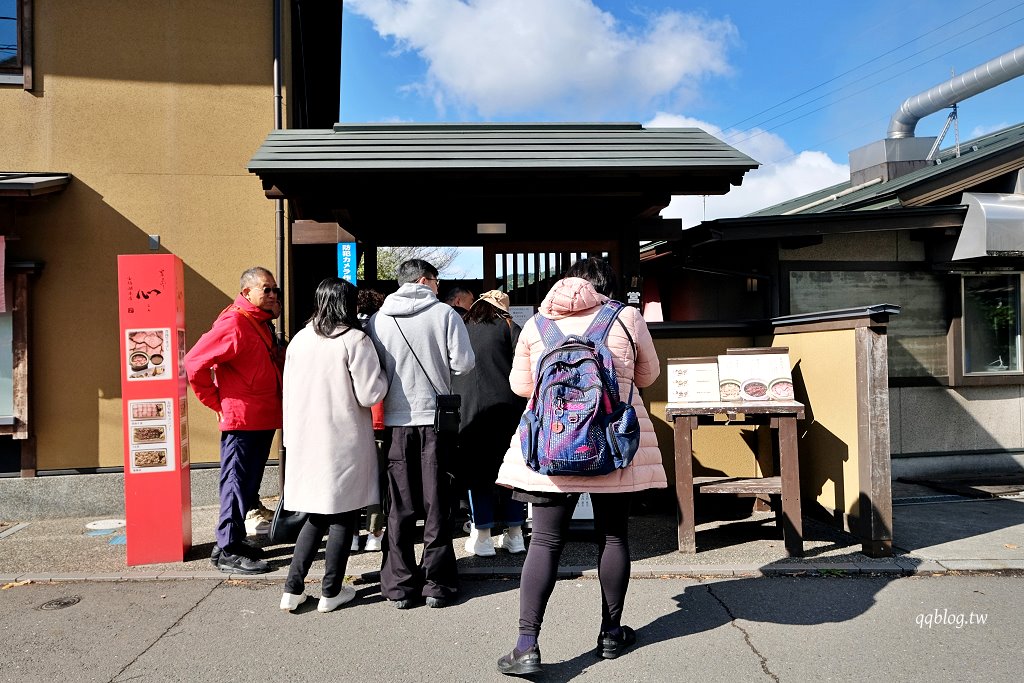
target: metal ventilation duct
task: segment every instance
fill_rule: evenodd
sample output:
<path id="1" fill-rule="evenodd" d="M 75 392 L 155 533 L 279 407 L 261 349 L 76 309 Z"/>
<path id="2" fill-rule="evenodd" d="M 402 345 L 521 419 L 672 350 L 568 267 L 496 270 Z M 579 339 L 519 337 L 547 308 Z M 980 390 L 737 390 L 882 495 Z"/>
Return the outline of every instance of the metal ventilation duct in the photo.
<path id="1" fill-rule="evenodd" d="M 1024 74 L 1024 46 L 1019 47 L 915 96 L 906 99 L 892 117 L 889 125 L 887 139 L 912 138 L 918 121 L 922 118 L 1000 84 Z"/>

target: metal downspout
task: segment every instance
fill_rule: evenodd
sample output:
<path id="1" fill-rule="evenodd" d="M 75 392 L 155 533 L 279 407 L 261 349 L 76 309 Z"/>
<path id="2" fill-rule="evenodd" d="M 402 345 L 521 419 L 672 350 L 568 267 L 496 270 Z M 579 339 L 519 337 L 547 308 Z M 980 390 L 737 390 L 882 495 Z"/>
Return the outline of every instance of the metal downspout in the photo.
<path id="1" fill-rule="evenodd" d="M 912 138 L 918 121 L 928 115 L 1024 74 L 1024 46 L 1020 46 L 1015 49 L 989 61 L 926 91 L 905 100 L 891 118 L 887 135 L 887 139 Z"/>
<path id="2" fill-rule="evenodd" d="M 274 0 L 273 77 L 274 101 L 274 130 L 282 130 L 283 109 L 282 94 L 282 35 L 283 25 L 281 0 Z M 284 199 L 276 199 L 275 204 L 275 226 L 276 252 L 275 274 L 281 284 L 285 283 L 284 262 Z M 284 302 L 282 301 L 282 313 L 278 323 L 278 335 L 283 341 L 285 324 Z"/>

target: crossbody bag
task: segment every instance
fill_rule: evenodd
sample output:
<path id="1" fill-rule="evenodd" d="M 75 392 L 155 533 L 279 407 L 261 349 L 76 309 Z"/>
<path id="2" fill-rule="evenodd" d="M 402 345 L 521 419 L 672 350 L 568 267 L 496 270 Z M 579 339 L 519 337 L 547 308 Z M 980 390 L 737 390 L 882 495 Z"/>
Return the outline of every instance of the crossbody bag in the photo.
<path id="1" fill-rule="evenodd" d="M 406 344 L 431 387 L 435 395 L 434 431 L 438 434 L 458 434 L 461 422 L 461 396 L 457 394 L 441 394 L 433 383 L 408 340 L 396 318 L 391 316 L 395 323 Z"/>

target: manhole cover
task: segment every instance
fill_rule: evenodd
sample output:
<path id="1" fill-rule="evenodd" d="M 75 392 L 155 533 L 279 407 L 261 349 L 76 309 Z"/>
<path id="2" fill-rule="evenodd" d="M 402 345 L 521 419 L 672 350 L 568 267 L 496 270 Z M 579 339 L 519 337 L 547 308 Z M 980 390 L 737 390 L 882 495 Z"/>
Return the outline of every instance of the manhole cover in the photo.
<path id="1" fill-rule="evenodd" d="M 79 603 L 82 597 L 77 596 L 68 596 L 51 600 L 39 606 L 39 609 L 47 611 L 58 610 L 72 606 Z"/>
<path id="2" fill-rule="evenodd" d="M 123 527 L 126 525 L 126 520 L 122 519 L 104 519 L 90 522 L 85 525 L 87 529 L 96 530 L 102 530 L 115 529 Z"/>

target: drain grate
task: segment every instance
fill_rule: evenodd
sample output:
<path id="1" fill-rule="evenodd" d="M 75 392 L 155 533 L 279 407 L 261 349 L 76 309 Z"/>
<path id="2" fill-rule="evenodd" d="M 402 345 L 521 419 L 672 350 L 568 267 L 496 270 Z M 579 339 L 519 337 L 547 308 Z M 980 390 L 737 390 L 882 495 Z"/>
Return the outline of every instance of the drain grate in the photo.
<path id="1" fill-rule="evenodd" d="M 79 603 L 81 600 L 81 596 L 68 596 L 48 601 L 39 606 L 39 610 L 50 611 L 64 609 Z"/>

